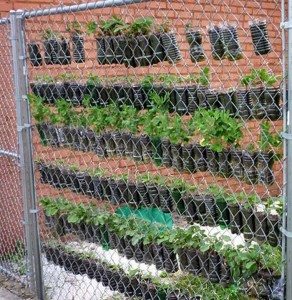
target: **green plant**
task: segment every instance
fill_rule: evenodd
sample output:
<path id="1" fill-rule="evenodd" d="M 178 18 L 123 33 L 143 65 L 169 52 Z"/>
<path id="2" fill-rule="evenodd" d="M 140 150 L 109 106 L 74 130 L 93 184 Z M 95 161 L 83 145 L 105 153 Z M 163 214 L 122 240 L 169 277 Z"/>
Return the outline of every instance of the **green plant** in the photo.
<path id="1" fill-rule="evenodd" d="M 261 252 L 262 252 L 261 256 L 260 263 L 263 269 L 269 270 L 271 273 L 271 275 L 277 275 L 277 276 L 281 275 L 282 261 L 282 253 L 280 247 L 274 247 L 266 243 L 264 243 L 261 247 Z"/>
<path id="2" fill-rule="evenodd" d="M 113 16 L 106 20 L 101 20 L 99 27 L 101 31 L 104 35 L 108 35 L 112 36 L 113 35 L 117 35 L 121 33 L 126 28 L 126 24 L 121 18 L 114 15 Z"/>
<path id="3" fill-rule="evenodd" d="M 83 204 L 79 204 L 72 207 L 71 209 L 68 213 L 67 219 L 69 223 L 76 224 L 80 224 L 81 222 L 85 222 L 86 218 L 87 218 L 90 211 L 91 211 L 91 207 L 89 206 L 84 206 Z"/>
<path id="4" fill-rule="evenodd" d="M 271 126 L 270 122 L 266 121 L 263 121 L 260 126 L 261 127 L 260 136 L 258 144 L 259 145 L 259 149 L 264 152 L 267 152 L 272 150 L 272 148 L 276 148 L 280 146 L 282 144 L 282 140 L 281 136 L 277 133 L 271 133 Z"/>
<path id="5" fill-rule="evenodd" d="M 180 178 L 174 178 L 165 183 L 166 184 L 168 185 L 170 189 L 175 190 L 185 191 L 191 188 L 191 185 L 186 182 L 186 181 Z"/>
<path id="6" fill-rule="evenodd" d="M 69 170 L 76 173 L 77 171 L 78 173 L 79 167 L 77 164 L 71 164 L 69 165 L 68 166 Z"/>
<path id="7" fill-rule="evenodd" d="M 255 208 L 255 206 L 262 203 L 261 198 L 256 194 L 244 195 L 244 193 L 242 193 L 243 197 L 243 199 L 241 198 L 243 201 L 243 206 L 247 208 Z"/>
<path id="8" fill-rule="evenodd" d="M 252 69 L 250 73 L 246 75 L 241 78 L 241 84 L 247 87 L 250 86 L 255 86 L 259 85 L 272 86 L 278 81 L 280 77 L 276 75 L 264 68 L 259 68 L 261 69 Z"/>
<path id="9" fill-rule="evenodd" d="M 170 248 L 174 249 L 177 242 L 177 232 L 176 230 L 168 229 L 165 228 L 163 231 L 162 229 L 156 239 L 156 243 L 159 244 L 165 245 Z"/>
<path id="10" fill-rule="evenodd" d="M 219 249 L 218 253 L 223 255 L 227 263 L 230 267 L 232 272 L 232 276 L 233 276 L 235 280 L 244 280 L 244 278 L 248 278 L 256 272 L 257 270 L 261 255 L 261 250 L 260 246 L 256 243 L 252 243 L 248 248 L 244 245 L 240 245 L 236 248 L 234 248 L 228 244 L 222 245 L 221 249 Z"/>
<path id="11" fill-rule="evenodd" d="M 102 211 L 92 210 L 89 216 L 86 218 L 85 223 L 90 224 L 92 224 L 96 226 L 102 227 L 106 225 L 109 221 L 112 216 L 111 215 L 111 214 L 105 211 Z"/>
<path id="12" fill-rule="evenodd" d="M 43 29 L 42 35 L 41 35 L 44 40 L 57 39 L 59 38 L 59 34 L 51 29 L 45 29 L 44 31 Z"/>
<path id="13" fill-rule="evenodd" d="M 101 80 L 100 77 L 91 73 L 90 73 L 87 80 L 87 85 L 89 86 L 93 86 L 101 84 Z"/>
<path id="14" fill-rule="evenodd" d="M 107 112 L 106 117 L 106 122 L 110 128 L 115 129 L 120 129 L 121 127 L 122 122 L 120 110 L 119 106 L 115 103 L 110 103 L 107 107 L 108 114 Z"/>
<path id="15" fill-rule="evenodd" d="M 176 251 L 180 249 L 197 249 L 202 246 L 202 239 L 203 241 L 207 237 L 204 231 L 197 225 L 193 225 L 185 229 L 177 228 L 176 231 L 176 237 L 177 237 L 174 243 L 174 246 Z"/>
<path id="16" fill-rule="evenodd" d="M 119 125 L 119 129 L 126 130 L 132 133 L 136 133 L 138 131 L 141 120 L 138 115 L 138 113 L 137 109 L 131 106 L 125 105 L 124 105 L 119 108 L 120 121 Z"/>
<path id="17" fill-rule="evenodd" d="M 108 125 L 108 117 L 107 119 L 108 112 L 103 108 L 96 107 L 92 107 L 89 111 L 87 115 L 87 118 L 88 122 L 95 132 L 98 133 L 102 132 Z"/>
<path id="18" fill-rule="evenodd" d="M 189 142 L 190 138 L 188 131 L 183 120 L 180 116 L 176 115 L 174 117 L 169 120 L 169 122 L 166 135 L 169 139 L 171 143 L 178 144 L 184 144 Z"/>
<path id="19" fill-rule="evenodd" d="M 159 81 L 165 86 L 171 87 L 175 85 L 176 84 L 181 83 L 183 82 L 183 78 L 182 76 L 178 76 L 173 74 L 162 74 L 158 75 L 158 81 Z"/>
<path id="20" fill-rule="evenodd" d="M 230 194 L 226 194 L 226 197 L 225 195 L 224 199 L 227 204 L 239 204 L 239 200 L 237 196 L 237 194 L 232 193 Z"/>
<path id="21" fill-rule="evenodd" d="M 152 111 L 148 111 L 148 112 L 144 114 L 142 119 L 143 131 L 150 136 L 155 138 L 156 137 L 168 137 L 168 133 L 169 115 L 162 112 L 159 112 L 155 113 Z"/>
<path id="22" fill-rule="evenodd" d="M 211 194 L 214 198 L 217 204 L 218 203 L 225 203 L 226 201 L 226 199 L 224 198 L 228 197 L 227 194 L 226 190 L 222 187 L 217 185 L 211 185 L 207 188 L 206 192 Z"/>
<path id="23" fill-rule="evenodd" d="M 142 87 L 145 88 L 151 88 L 153 87 L 155 78 L 154 75 L 147 75 L 145 76 L 144 76 L 140 82 Z"/>
<path id="24" fill-rule="evenodd" d="M 28 97 L 32 112 L 32 114 L 34 118 L 37 123 L 42 123 L 47 122 L 50 120 L 51 112 L 48 106 L 46 106 L 43 102 L 42 98 L 36 96 L 32 94 L 31 93 Z"/>
<path id="25" fill-rule="evenodd" d="M 162 33 L 166 33 L 170 31 L 171 23 L 171 21 L 169 19 L 165 18 L 164 19 L 161 24 L 155 24 L 155 31 L 158 32 Z"/>
<path id="26" fill-rule="evenodd" d="M 103 176 L 105 175 L 105 171 L 101 169 L 97 168 L 89 170 L 88 169 L 88 174 L 93 177 L 97 176 L 98 177 Z"/>
<path id="27" fill-rule="evenodd" d="M 193 116 L 190 122 L 190 130 L 194 129 L 200 134 L 202 138 L 200 142 L 202 146 L 207 146 L 211 149 L 217 152 L 221 152 L 224 148 L 229 147 L 237 144 L 242 136 L 242 132 L 241 130 L 242 124 L 237 120 L 230 116 L 228 112 L 222 110 L 216 109 L 199 109 Z"/>
<path id="28" fill-rule="evenodd" d="M 87 24 L 87 33 L 91 35 L 91 34 L 95 34 L 97 31 L 98 27 L 98 23 L 94 21 L 89 21 Z"/>
<path id="29" fill-rule="evenodd" d="M 273 214 L 278 214 L 280 217 L 283 213 L 283 210 L 284 202 L 282 197 L 269 197 L 266 201 L 267 212 Z"/>
<path id="30" fill-rule="evenodd" d="M 255 145 L 253 143 L 249 143 L 246 148 L 247 151 L 252 153 L 253 152 L 255 151 Z"/>
<path id="31" fill-rule="evenodd" d="M 72 34 L 82 34 L 83 30 L 81 24 L 76 20 L 75 20 L 71 22 L 67 22 L 66 27 L 66 31 L 71 33 Z"/>
<path id="32" fill-rule="evenodd" d="M 37 75 L 35 78 L 35 82 L 40 83 L 55 83 L 55 79 L 52 76 L 48 75 Z"/>
<path id="33" fill-rule="evenodd" d="M 148 35 L 153 29 L 153 18 L 149 17 L 141 17 L 143 18 L 138 18 L 134 20 L 131 24 L 129 29 L 131 34 L 136 35 L 134 36 L 141 35 Z"/>
<path id="34" fill-rule="evenodd" d="M 70 125 L 75 123 L 78 117 L 76 113 L 73 109 L 73 108 L 72 104 L 63 99 L 60 99 L 56 101 L 56 106 L 57 112 L 56 116 L 58 123 L 60 123 L 66 125 Z"/>
<path id="35" fill-rule="evenodd" d="M 152 108 L 150 109 L 148 114 L 152 115 L 160 111 L 166 112 L 168 110 L 169 98 L 169 93 L 166 93 L 166 94 L 162 96 L 158 95 L 158 93 L 154 91 L 152 92 L 151 92 L 149 96 L 152 106 Z"/>
<path id="36" fill-rule="evenodd" d="M 197 79 L 197 83 L 202 86 L 209 86 L 210 82 L 210 68 L 208 67 L 204 67 L 200 72 L 199 77 Z"/>
<path id="37" fill-rule="evenodd" d="M 73 206 L 73 204 L 67 200 L 63 198 L 51 199 L 53 198 L 48 197 L 44 197 L 40 199 L 40 203 L 44 210 L 46 215 L 49 216 L 53 216 L 60 215 L 64 213 L 67 213 Z"/>
<path id="38" fill-rule="evenodd" d="M 10 252 L 5 254 L 4 257 L 0 257 L 1 260 L 6 260 L 8 259 L 10 263 L 13 263 L 16 270 L 19 274 L 20 275 L 25 275 L 27 272 L 27 265 L 25 257 L 26 252 L 25 250 L 25 246 L 23 242 L 24 241 L 17 240 L 15 243 L 14 249 Z"/>
<path id="39" fill-rule="evenodd" d="M 58 78 L 56 79 L 61 81 L 64 82 L 75 82 L 77 80 L 78 76 L 76 74 L 70 73 L 61 73 L 63 74 L 59 74 L 56 78 Z"/>

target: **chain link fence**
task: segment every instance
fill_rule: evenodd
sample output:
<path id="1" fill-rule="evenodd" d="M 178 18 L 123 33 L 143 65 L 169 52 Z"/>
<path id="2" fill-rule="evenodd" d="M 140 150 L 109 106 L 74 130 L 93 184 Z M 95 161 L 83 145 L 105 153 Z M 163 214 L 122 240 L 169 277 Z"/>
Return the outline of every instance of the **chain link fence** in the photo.
<path id="1" fill-rule="evenodd" d="M 1 126 L 0 141 L 0 158 L 1 172 L 0 179 L 1 183 L 0 208 L 0 272 L 11 278 L 21 282 L 26 286 L 28 283 L 28 268 L 26 256 L 25 237 L 23 223 L 23 201 L 21 189 L 20 168 L 17 139 L 16 116 L 16 111 L 12 64 L 12 48 L 10 39 L 11 35 L 10 25 L 6 23 L 0 25 L 0 42 L 1 46 L 0 69 L 1 84 L 0 91 L 1 98 L 0 111 Z"/>
<path id="2" fill-rule="evenodd" d="M 283 148 L 281 134 L 284 125 L 286 95 L 283 47 L 285 43 L 280 26 L 283 10 L 281 1 L 200 1 L 177 0 L 169 1 L 99 2 L 19 14 L 26 18 L 24 32 L 29 91 L 28 98 L 31 106 L 37 202 L 39 207 L 42 274 L 47 299 L 159 299 L 163 300 L 190 299 L 283 299 L 284 287 L 282 244 L 282 216 L 284 211 Z M 8 234 L 8 230 L 0 230 L 1 244 L 5 245 L 5 255 L 12 260 L 14 253 L 11 247 L 6 246 L 16 232 Z M 6 150 L 15 137 L 6 118 L 1 145 Z M 6 101 L 0 108 L 15 125 L 15 107 Z M 1 56 L 0 68 L 7 83 L 6 65 L 10 69 L 10 57 Z M 5 202 L 20 190 L 9 184 L 1 190 L 12 190 Z M 17 206 L 15 202 L 2 212 L 11 219 L 11 211 Z M 32 244 L 32 252 L 38 250 L 36 239 Z M 10 42 L 3 34 L 3 46 Z M 7 94 L 5 83 L 1 92 Z"/>

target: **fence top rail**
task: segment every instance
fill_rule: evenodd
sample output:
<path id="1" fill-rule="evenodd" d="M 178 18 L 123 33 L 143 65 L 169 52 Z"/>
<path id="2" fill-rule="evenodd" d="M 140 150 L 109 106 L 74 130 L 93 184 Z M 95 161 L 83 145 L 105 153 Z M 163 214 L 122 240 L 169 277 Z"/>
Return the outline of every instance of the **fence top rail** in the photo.
<path id="1" fill-rule="evenodd" d="M 101 0 L 103 1 L 98 1 L 86 3 L 72 5 L 64 6 L 58 6 L 49 8 L 26 11 L 21 10 L 17 11 L 22 17 L 26 19 L 35 17 L 53 15 L 67 13 L 79 12 L 83 11 L 109 7 L 113 7 L 144 2 L 148 2 L 150 0 Z M 0 19 L 0 25 L 9 24 L 10 21 L 9 17 Z M 13 12 L 15 11 L 10 11 Z"/>
<path id="2" fill-rule="evenodd" d="M 0 25 L 6 25 L 10 23 L 10 19 L 8 18 L 1 18 L 0 21 Z"/>

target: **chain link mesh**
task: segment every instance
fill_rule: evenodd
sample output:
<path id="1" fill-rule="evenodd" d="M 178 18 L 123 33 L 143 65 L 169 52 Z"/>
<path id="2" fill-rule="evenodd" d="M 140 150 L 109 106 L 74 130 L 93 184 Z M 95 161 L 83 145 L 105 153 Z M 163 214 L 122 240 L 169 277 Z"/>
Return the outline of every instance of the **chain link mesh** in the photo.
<path id="1" fill-rule="evenodd" d="M 1 167 L 0 182 L 1 193 L 0 198 L 0 273 L 7 275 L 11 278 L 21 282 L 26 286 L 29 278 L 26 256 L 23 222 L 23 202 L 21 190 L 20 173 L 20 168 L 17 156 L 18 156 L 16 121 L 16 112 L 14 94 L 14 89 L 12 65 L 12 54 L 10 38 L 10 24 L 0 24 L 0 42 L 1 46 L 0 69 L 0 76 L 1 80 L 0 95 L 1 99 L 0 108 L 0 128 L 0 169 Z"/>
<path id="2" fill-rule="evenodd" d="M 283 206 L 282 192 L 283 182 L 282 146 L 280 136 L 283 120 L 283 106 L 282 41 L 280 29 L 281 9 L 279 1 L 200 1 L 177 0 L 173 1 L 152 1 L 118 7 L 38 17 L 27 20 L 25 33 L 27 45 L 31 104 L 34 128 L 34 140 L 38 199 L 42 209 L 41 219 L 42 257 L 47 299 L 122 299 L 126 298 L 151 299 L 278 299 L 283 292 L 281 241 L 280 229 Z M 13 188 L 10 197 L 18 190 Z"/>

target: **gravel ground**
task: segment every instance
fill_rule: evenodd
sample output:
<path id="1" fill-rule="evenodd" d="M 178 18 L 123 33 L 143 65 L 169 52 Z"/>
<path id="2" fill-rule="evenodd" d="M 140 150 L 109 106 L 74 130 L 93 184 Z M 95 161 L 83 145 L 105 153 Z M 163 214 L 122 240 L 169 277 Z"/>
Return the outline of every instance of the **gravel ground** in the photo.
<path id="1" fill-rule="evenodd" d="M 14 281 L 16 280 L 9 279 L 3 275 L 0 274 L 0 299 L 3 300 L 18 300 L 23 299 L 36 300 L 32 295 L 27 288 L 23 287 L 23 285 L 18 282 Z"/>

